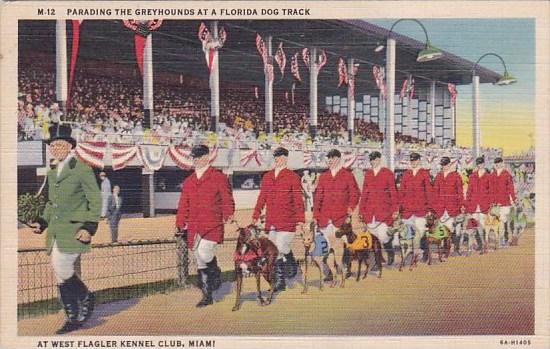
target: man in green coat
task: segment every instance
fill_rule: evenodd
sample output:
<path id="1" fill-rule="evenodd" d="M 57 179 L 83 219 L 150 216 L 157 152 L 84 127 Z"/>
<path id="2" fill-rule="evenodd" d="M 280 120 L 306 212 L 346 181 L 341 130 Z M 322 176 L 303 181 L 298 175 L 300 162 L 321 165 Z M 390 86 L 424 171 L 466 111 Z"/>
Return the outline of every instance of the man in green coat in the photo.
<path id="1" fill-rule="evenodd" d="M 90 251 L 91 238 L 96 232 L 101 211 L 101 195 L 92 168 L 77 159 L 72 150 L 76 145 L 76 141 L 71 137 L 71 129 L 69 125 L 58 124 L 49 128 L 50 139 L 46 143 L 57 167 L 47 172 L 48 190 L 48 200 L 42 216 L 35 222 L 31 224 L 34 233 L 40 234 L 47 229 L 47 248 L 59 287 L 60 299 L 66 314 L 66 320 L 63 326 L 55 333 L 61 334 L 73 331 L 79 328 L 89 319 L 94 306 L 94 295 L 88 291 L 86 286 L 75 272 L 75 264 L 81 253 Z"/>

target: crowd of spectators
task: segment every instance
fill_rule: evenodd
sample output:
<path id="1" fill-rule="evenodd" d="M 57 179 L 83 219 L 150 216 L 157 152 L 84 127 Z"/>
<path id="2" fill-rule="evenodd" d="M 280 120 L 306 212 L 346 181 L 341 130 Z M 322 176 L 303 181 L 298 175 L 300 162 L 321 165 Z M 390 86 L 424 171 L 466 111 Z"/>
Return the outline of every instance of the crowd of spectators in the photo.
<path id="1" fill-rule="evenodd" d="M 53 70 L 27 65 L 19 68 L 19 110 L 18 135 L 20 140 L 47 139 L 48 125 L 61 120 L 72 123 L 75 137 L 79 141 L 107 141 L 113 143 L 143 143 L 174 144 L 195 142 L 199 138 L 210 137 L 204 132 L 210 129 L 209 105 L 210 93 L 207 83 L 188 85 L 187 80 L 180 76 L 180 84 L 175 86 L 156 81 L 154 88 L 154 116 L 152 129 L 148 130 L 143 123 L 143 102 L 141 80 L 128 74 L 99 76 L 89 69 L 77 69 L 70 97 L 70 106 L 67 110 L 67 115 L 62 115 L 62 109 L 55 101 L 55 78 Z M 221 132 L 216 137 L 238 146 L 252 142 L 261 143 L 267 140 L 265 126 L 265 104 L 261 88 L 251 86 L 222 83 L 220 93 L 220 112 Z M 312 143 L 309 137 L 308 122 L 309 105 L 307 96 L 298 91 L 294 99 L 284 92 L 277 89 L 274 93 L 273 112 L 274 139 L 298 147 Z M 348 145 L 347 117 L 336 113 L 331 113 L 319 108 L 316 144 L 327 145 Z M 374 146 L 383 142 L 383 134 L 376 123 L 355 119 L 354 143 Z M 426 144 L 417 138 L 397 133 L 395 139 L 398 144 Z"/>

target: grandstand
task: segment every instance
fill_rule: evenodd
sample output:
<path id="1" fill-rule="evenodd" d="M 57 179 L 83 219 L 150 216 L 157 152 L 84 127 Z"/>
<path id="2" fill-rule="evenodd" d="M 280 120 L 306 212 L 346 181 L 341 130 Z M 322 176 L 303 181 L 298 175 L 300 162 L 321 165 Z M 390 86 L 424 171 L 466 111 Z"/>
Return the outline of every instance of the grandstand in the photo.
<path id="1" fill-rule="evenodd" d="M 84 148 L 101 154 L 100 158 L 88 159 L 99 168 L 103 166 L 113 181 L 122 185 L 124 195 L 136 204 L 127 211 L 152 216 L 157 212 L 174 209 L 181 181 L 190 171 L 185 159 L 187 146 L 198 143 L 207 143 L 216 149 L 213 166 L 223 168 L 234 184 L 237 203 L 246 202 L 241 208 L 249 208 L 256 196 L 254 186 L 242 190 L 238 186 L 271 166 L 271 150 L 276 144 L 291 148 L 290 167 L 297 170 L 324 167 L 324 153 L 335 145 L 342 149 L 351 168 L 360 169 L 367 167 L 366 155 L 369 151 L 382 149 L 386 124 L 386 107 L 372 68 L 385 66 L 385 55 L 374 49 L 391 34 L 387 30 L 360 20 L 252 21 L 224 21 L 217 24 L 227 32 L 227 40 L 219 52 L 219 119 L 211 119 L 212 103 L 208 69 L 197 33 L 200 21 L 167 20 L 152 34 L 153 90 L 153 109 L 146 111 L 141 76 L 135 56 L 133 33 L 118 20 L 83 21 L 80 27 L 80 38 L 73 82 L 67 104 L 59 99 L 56 90 L 56 21 L 19 21 L 19 193 L 36 191 L 42 181 L 43 168 L 47 165 L 46 151 L 40 140 L 47 138 L 47 127 L 56 115 L 54 104 L 61 101 L 62 121 L 72 123 L 75 136 Z M 425 166 L 437 171 L 435 158 L 449 154 L 467 169 L 472 160 L 468 149 L 455 146 L 455 110 L 447 84 L 470 84 L 473 63 L 447 52 L 437 61 L 416 63 L 416 55 L 425 44 L 393 32 L 397 45 L 395 108 L 396 172 L 406 165 L 408 153 L 414 150 L 424 153 Z M 256 33 L 266 38 L 272 36 L 273 48 L 282 42 L 287 58 L 287 66 L 283 77 L 274 63 L 275 77 L 273 84 L 273 135 L 269 135 L 264 86 L 264 67 L 255 44 Z M 316 134 L 309 134 L 312 115 L 310 96 L 309 71 L 302 58 L 303 48 L 327 52 L 327 63 L 320 69 L 317 84 L 319 111 L 315 117 L 318 121 Z M 338 57 L 353 58 L 360 70 L 355 79 L 354 138 L 348 142 L 348 96 L 346 88 L 338 88 Z M 145 164 L 143 158 L 135 154 L 125 163 L 113 163 L 113 153 L 121 150 L 164 154 L 162 159 Z M 477 71 L 482 83 L 495 83 L 502 76 L 480 66 Z M 413 95 L 400 96 L 401 83 L 411 76 L 415 79 Z M 291 57 L 297 53 L 302 84 L 290 72 Z M 500 154 L 499 150 L 487 149 L 489 161 Z M 74 36 L 73 26 L 67 23 L 67 38 Z M 145 118 L 150 113 L 153 117 L 150 130 Z M 68 52 L 72 49 L 69 39 Z"/>

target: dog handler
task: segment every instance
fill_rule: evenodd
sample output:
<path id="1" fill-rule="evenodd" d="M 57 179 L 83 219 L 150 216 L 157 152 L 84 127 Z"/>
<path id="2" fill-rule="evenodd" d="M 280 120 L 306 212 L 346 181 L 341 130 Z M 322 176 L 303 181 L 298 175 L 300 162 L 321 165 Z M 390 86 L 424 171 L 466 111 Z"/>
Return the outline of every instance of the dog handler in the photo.
<path id="1" fill-rule="evenodd" d="M 252 224 L 256 225 L 265 206 L 265 228 L 269 233 L 269 239 L 278 247 L 279 255 L 275 265 L 275 291 L 282 291 L 286 289 L 285 277 L 293 278 L 297 272 L 297 264 L 290 247 L 292 241 L 297 231 L 303 233 L 303 225 L 305 221 L 304 206 L 302 195 L 300 177 L 295 173 L 287 168 L 288 158 L 288 150 L 279 146 L 274 152 L 275 168 L 265 173 L 260 184 L 260 193 L 253 213 Z"/>
<path id="2" fill-rule="evenodd" d="M 188 245 L 192 250 L 196 260 L 199 277 L 199 286 L 202 292 L 202 298 L 196 306 L 204 307 L 213 303 L 212 292 L 221 286 L 221 271 L 218 266 L 215 254 L 218 244 L 223 242 L 224 232 L 224 223 L 232 221 L 235 207 L 231 187 L 227 178 L 221 171 L 210 167 L 209 148 L 204 145 L 199 145 L 192 148 L 191 154 L 195 170 L 192 174 L 183 181 L 176 218 L 176 225 L 179 235 L 186 236 Z"/>
<path id="3" fill-rule="evenodd" d="M 75 265 L 81 254 L 90 251 L 91 238 L 96 232 L 101 212 L 101 194 L 92 168 L 77 159 L 72 150 L 76 145 L 76 140 L 70 136 L 72 131 L 69 125 L 57 124 L 49 128 L 50 139 L 46 142 L 49 146 L 49 151 L 57 165 L 47 173 L 48 191 L 48 200 L 42 216 L 35 222 L 31 224 L 34 233 L 40 234 L 47 228 L 47 248 L 58 284 L 60 299 L 66 315 L 66 322 L 55 334 L 64 334 L 80 328 L 89 318 L 94 307 L 94 295 L 90 292 L 75 271 Z"/>
<path id="4" fill-rule="evenodd" d="M 512 230 L 510 224 L 509 219 L 511 208 L 516 200 L 516 198 L 512 176 L 504 167 L 504 163 L 502 157 L 497 157 L 494 161 L 494 170 L 492 173 L 492 181 L 493 203 L 499 205 L 500 205 L 500 228 L 504 233 L 503 239 L 510 239 Z M 504 245 L 509 241 L 504 241 L 500 243 Z"/>
<path id="5" fill-rule="evenodd" d="M 351 216 L 358 204 L 360 196 L 359 187 L 351 171 L 342 167 L 341 154 L 337 149 L 332 149 L 327 155 L 329 169 L 323 172 L 320 176 L 314 194 L 313 217 L 314 221 L 329 242 L 328 251 L 332 247 L 336 252 L 340 250 L 336 249 L 337 240 L 335 236 L 336 230 L 346 221 L 347 217 Z M 332 277 L 329 275 L 327 281 Z M 329 254 L 327 250 L 325 254 Z"/>
<path id="6" fill-rule="evenodd" d="M 477 241 L 480 245 L 480 249 L 484 236 L 482 235 L 485 227 L 485 219 L 491 205 L 493 198 L 492 191 L 492 180 L 493 176 L 489 173 L 485 167 L 485 160 L 483 156 L 476 158 L 476 168 L 469 177 L 467 194 L 466 195 L 466 212 L 473 215 L 473 216 L 479 223 L 480 227 L 478 231 L 481 239 Z M 483 253 L 482 248 L 480 253 Z"/>
<path id="7" fill-rule="evenodd" d="M 395 254 L 394 251 L 394 246 L 399 246 L 399 241 L 392 241 L 388 233 L 388 228 L 392 223 L 392 216 L 398 209 L 399 200 L 395 185 L 394 173 L 389 169 L 381 166 L 381 152 L 375 151 L 369 154 L 369 159 L 371 168 L 364 172 L 364 180 L 362 193 L 360 201 L 359 210 L 360 217 L 370 231 L 376 235 L 386 250 L 388 256 L 387 265 L 393 264 Z"/>
<path id="8" fill-rule="evenodd" d="M 417 153 L 410 153 L 410 168 L 404 172 L 399 189 L 399 196 L 402 213 L 402 217 L 406 224 L 414 225 L 416 231 L 414 239 L 415 254 L 420 248 L 421 239 L 424 235 L 426 230 L 426 222 L 425 215 L 427 214 L 432 188 L 429 171 L 420 167 L 420 162 L 421 156 Z"/>

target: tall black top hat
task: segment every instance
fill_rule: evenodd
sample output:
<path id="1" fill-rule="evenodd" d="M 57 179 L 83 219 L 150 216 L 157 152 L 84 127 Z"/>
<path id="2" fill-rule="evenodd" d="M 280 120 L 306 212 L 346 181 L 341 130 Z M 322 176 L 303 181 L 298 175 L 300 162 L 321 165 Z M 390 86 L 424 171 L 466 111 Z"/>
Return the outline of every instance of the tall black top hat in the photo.
<path id="1" fill-rule="evenodd" d="M 63 140 L 69 142 L 73 148 L 76 147 L 76 140 L 71 136 L 72 130 L 69 124 L 57 124 L 49 127 L 49 132 L 50 138 L 46 141 L 47 145 L 56 140 Z"/>

